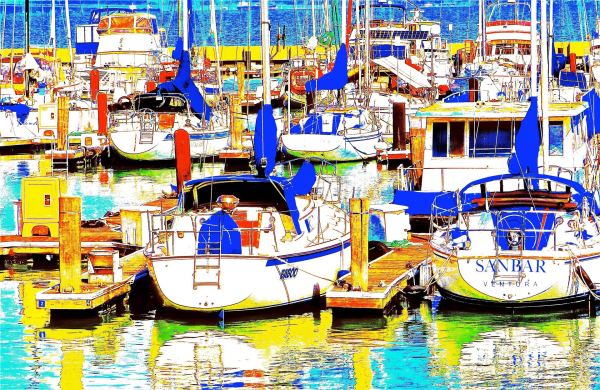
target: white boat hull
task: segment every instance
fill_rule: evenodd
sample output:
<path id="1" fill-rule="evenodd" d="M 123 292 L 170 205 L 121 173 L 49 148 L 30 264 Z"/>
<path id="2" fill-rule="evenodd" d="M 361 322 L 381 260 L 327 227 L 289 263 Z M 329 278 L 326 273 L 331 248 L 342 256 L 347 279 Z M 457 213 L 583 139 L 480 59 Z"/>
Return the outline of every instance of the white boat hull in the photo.
<path id="1" fill-rule="evenodd" d="M 283 152 L 291 156 L 302 158 L 317 158 L 332 161 L 354 161 L 374 158 L 376 155 L 376 146 L 381 137 L 380 133 L 376 131 L 355 136 L 347 135 L 294 134 L 285 134 L 281 136 Z"/>
<path id="2" fill-rule="evenodd" d="M 343 249 L 340 243 L 323 245 L 317 250 L 303 253 L 276 257 L 286 262 L 263 256 L 222 255 L 218 269 L 203 269 L 201 264 L 217 264 L 218 256 L 199 255 L 196 259 L 197 268 L 194 282 L 194 256 L 149 258 L 150 271 L 165 307 L 182 310 L 203 312 L 230 311 L 243 311 L 265 309 L 303 302 L 323 295 L 336 279 L 338 273 L 344 266 L 344 259 L 350 259 L 350 250 L 349 241 L 347 236 Z M 198 285 L 198 283 L 207 283 L 207 285 Z"/>
<path id="3" fill-rule="evenodd" d="M 140 135 L 139 131 L 119 131 L 110 133 L 111 144 L 120 156 L 130 160 L 143 161 L 171 160 L 175 159 L 175 151 L 174 140 L 171 132 L 154 132 L 152 142 L 144 143 L 139 143 Z M 226 148 L 229 143 L 229 131 L 223 130 L 221 131 L 194 133 L 190 133 L 190 152 L 192 158 L 198 158 L 216 155 L 220 151 Z"/>
<path id="4" fill-rule="evenodd" d="M 534 255 L 519 257 L 502 257 L 497 262 L 495 257 L 460 258 L 456 259 L 453 255 L 448 262 L 449 254 L 434 249 L 434 262 L 438 276 L 436 282 L 443 297 L 462 304 L 489 307 L 487 308 L 500 307 L 518 309 L 526 309 L 563 306 L 587 302 L 590 295 L 590 288 L 574 272 L 575 264 L 569 258 Z M 600 281 L 600 254 L 596 253 L 580 259 L 579 264 L 592 281 Z"/>

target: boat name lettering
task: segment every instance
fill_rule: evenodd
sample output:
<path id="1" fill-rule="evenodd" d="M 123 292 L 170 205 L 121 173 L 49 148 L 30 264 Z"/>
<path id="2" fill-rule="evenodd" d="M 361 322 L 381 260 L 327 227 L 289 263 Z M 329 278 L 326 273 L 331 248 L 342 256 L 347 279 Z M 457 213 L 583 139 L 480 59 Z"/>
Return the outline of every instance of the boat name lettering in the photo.
<path id="1" fill-rule="evenodd" d="M 546 273 L 545 266 L 545 260 L 532 260 L 510 259 L 487 260 L 479 259 L 475 261 L 476 272 L 519 272 L 542 273 Z"/>
<path id="2" fill-rule="evenodd" d="M 496 281 L 486 282 L 484 281 L 482 286 L 486 287 L 488 286 L 488 282 L 491 287 L 538 287 L 538 283 L 534 280 L 532 284 L 530 281 L 517 282 L 511 281 Z"/>
<path id="3" fill-rule="evenodd" d="M 284 280 L 282 279 L 294 278 L 297 276 L 298 272 L 298 268 L 294 267 L 291 268 L 289 268 L 281 270 L 280 275 L 280 279 Z"/>

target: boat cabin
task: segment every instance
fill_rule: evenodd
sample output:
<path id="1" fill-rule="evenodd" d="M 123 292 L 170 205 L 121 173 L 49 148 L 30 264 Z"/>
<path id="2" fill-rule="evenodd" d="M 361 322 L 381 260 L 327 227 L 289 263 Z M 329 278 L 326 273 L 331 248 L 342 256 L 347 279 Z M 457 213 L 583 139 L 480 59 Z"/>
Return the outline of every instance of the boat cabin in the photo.
<path id="1" fill-rule="evenodd" d="M 416 112 L 416 118 L 421 120 L 421 124 L 425 129 L 424 149 L 421 156 L 413 155 L 413 163 L 422 169 L 421 189 L 425 191 L 454 190 L 462 187 L 475 178 L 507 172 L 507 160 L 515 146 L 516 135 L 529 108 L 529 103 L 502 102 L 470 103 L 452 103 L 440 102 Z M 542 150 L 539 160 L 540 168 L 544 163 L 547 172 L 571 178 L 581 174 L 582 164 L 586 155 L 588 135 L 585 117 L 588 112 L 585 104 L 581 102 L 573 103 L 554 103 L 550 105 L 549 132 L 542 137 Z"/>

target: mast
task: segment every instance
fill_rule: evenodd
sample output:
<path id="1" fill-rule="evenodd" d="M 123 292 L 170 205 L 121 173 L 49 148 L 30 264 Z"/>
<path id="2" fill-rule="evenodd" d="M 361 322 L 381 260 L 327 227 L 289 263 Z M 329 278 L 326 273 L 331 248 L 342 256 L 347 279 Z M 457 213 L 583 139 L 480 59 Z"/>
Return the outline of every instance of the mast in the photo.
<path id="1" fill-rule="evenodd" d="M 185 51 L 189 51 L 189 36 L 188 38 L 189 30 L 189 17 L 188 0 L 183 0 L 182 3 L 182 36 L 183 50 Z"/>
<path id="2" fill-rule="evenodd" d="M 348 50 L 348 46 L 346 34 L 346 26 L 347 5 L 346 0 L 340 0 L 341 2 L 341 21 L 340 44 L 345 41 L 347 50 Z"/>
<path id="3" fill-rule="evenodd" d="M 25 0 L 24 6 L 25 10 L 24 9 L 25 23 L 25 41 L 24 58 L 30 51 L 30 33 L 29 29 L 30 17 L 30 0 Z M 30 70 L 24 70 L 24 89 L 25 95 L 28 99 L 30 96 Z"/>
<path id="4" fill-rule="evenodd" d="M 72 49 L 71 32 L 70 16 L 69 7 L 69 0 L 65 0 L 65 17 L 66 21 L 67 37 L 68 50 L 69 58 L 69 62 L 71 65 L 71 76 L 74 76 L 73 67 Z"/>
<path id="5" fill-rule="evenodd" d="M 219 91 L 221 91 L 222 85 L 221 81 L 220 58 L 217 27 L 216 24 L 216 9 L 214 0 L 210 0 L 210 24 L 214 37 L 215 50 L 216 66 L 217 86 L 218 84 Z"/>
<path id="6" fill-rule="evenodd" d="M 368 92 L 370 77 L 370 22 L 371 18 L 370 11 L 370 0 L 366 0 L 365 3 L 365 58 L 366 62 L 365 71 L 365 85 Z"/>
<path id="7" fill-rule="evenodd" d="M 481 23 L 482 23 L 481 27 L 482 31 L 482 58 L 485 62 L 487 55 L 487 28 L 486 24 L 487 18 L 486 13 L 485 0 L 481 0 L 482 2 Z"/>
<path id="8" fill-rule="evenodd" d="M 263 87 L 263 105 L 271 105 L 271 93 L 270 50 L 270 24 L 268 10 L 268 0 L 261 0 L 260 4 L 261 16 L 261 41 L 262 63 Z"/>
<path id="9" fill-rule="evenodd" d="M 51 0 L 51 7 L 50 28 L 50 44 L 52 48 L 52 55 L 55 59 L 56 55 L 56 9 L 55 0 Z"/>
<path id="10" fill-rule="evenodd" d="M 315 37 L 316 37 L 316 15 L 315 4 L 315 0 L 311 0 L 311 4 L 312 22 L 312 36 Z"/>
<path id="11" fill-rule="evenodd" d="M 361 52 L 361 44 L 360 39 L 361 35 L 360 24 L 360 15 L 359 0 L 357 0 L 355 4 L 356 31 L 355 40 L 355 60 L 359 68 L 358 77 L 358 91 L 360 96 L 362 89 L 362 73 Z"/>
<path id="12" fill-rule="evenodd" d="M 549 88 L 548 81 L 549 83 L 548 38 L 547 13 L 547 0 L 541 0 L 541 12 L 540 16 L 541 20 L 540 30 L 541 44 L 541 79 L 540 83 L 541 95 L 541 108 L 540 113 L 542 117 L 542 126 L 543 168 L 543 173 L 546 173 L 547 169 L 547 161 L 546 157 L 549 144 Z"/>
<path id="13" fill-rule="evenodd" d="M 538 58 L 537 29 L 537 0 L 531 0 L 531 54 L 530 79 L 531 77 L 530 86 L 530 97 L 538 97 L 537 89 L 538 90 L 537 80 Z"/>
<path id="14" fill-rule="evenodd" d="M 25 0 L 24 8 L 25 26 L 25 37 L 24 35 L 25 43 L 25 54 L 29 53 L 30 51 L 30 0 Z"/>

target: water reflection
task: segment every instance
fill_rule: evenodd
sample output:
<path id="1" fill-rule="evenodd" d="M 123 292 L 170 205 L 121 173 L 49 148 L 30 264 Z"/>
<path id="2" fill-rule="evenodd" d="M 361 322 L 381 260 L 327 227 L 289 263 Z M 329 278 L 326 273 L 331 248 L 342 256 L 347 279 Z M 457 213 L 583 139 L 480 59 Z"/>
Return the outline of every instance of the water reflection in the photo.
<path id="1" fill-rule="evenodd" d="M 257 318 L 229 321 L 221 329 L 214 320 L 206 323 L 188 323 L 169 318 L 156 319 L 152 312 L 133 318 L 129 315 L 114 316 L 103 319 L 50 321 L 49 313 L 35 306 L 35 294 L 43 286 L 36 281 L 57 279 L 56 271 L 10 274 L 3 270 L 0 274 L 0 331 L 2 335 L 0 346 L 0 388 L 34 387 L 79 388 L 94 386 L 109 387 L 126 385 L 133 388 L 219 388 L 227 386 L 246 386 L 262 388 L 297 387 L 326 388 L 443 388 L 554 387 L 589 388 L 598 386 L 598 371 L 600 331 L 596 318 L 546 315 L 513 317 L 501 315 L 443 311 L 433 315 L 427 304 L 395 316 L 380 318 L 342 318 L 325 311 L 270 318 Z"/>

